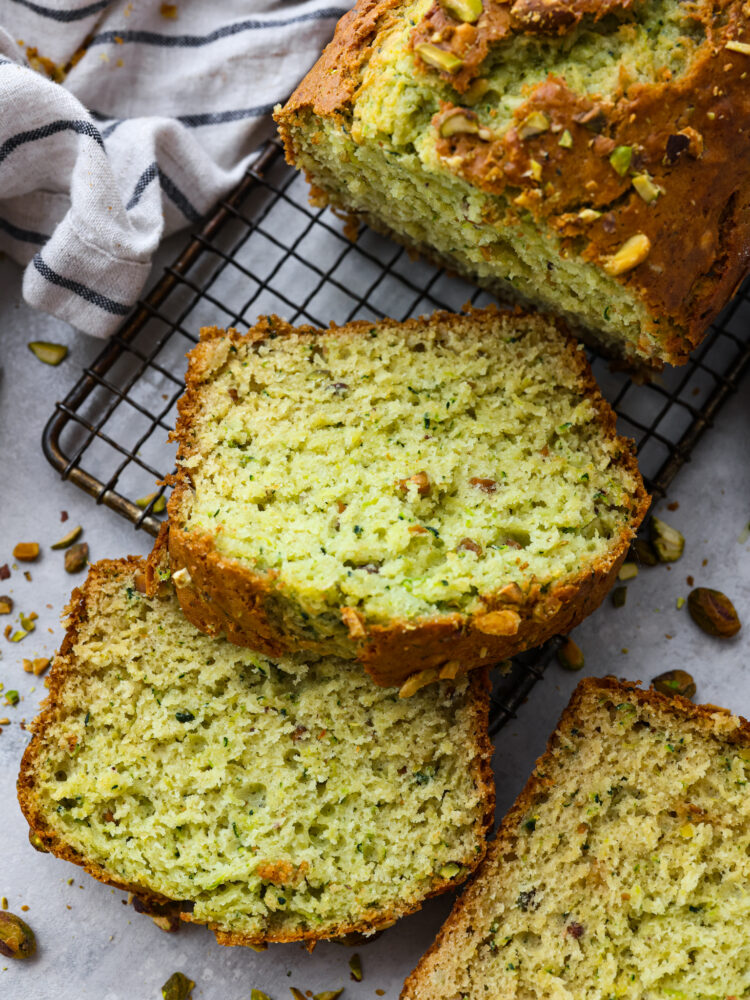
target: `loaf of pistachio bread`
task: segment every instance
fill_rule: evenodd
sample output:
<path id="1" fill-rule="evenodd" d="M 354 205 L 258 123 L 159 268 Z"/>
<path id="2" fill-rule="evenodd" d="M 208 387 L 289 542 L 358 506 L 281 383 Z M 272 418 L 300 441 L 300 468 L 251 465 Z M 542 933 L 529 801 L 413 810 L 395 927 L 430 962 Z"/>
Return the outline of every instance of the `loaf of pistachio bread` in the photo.
<path id="1" fill-rule="evenodd" d="M 511 1000 L 587 1000 L 613 998 L 629 1000 L 739 1000 L 750 995 L 750 723 L 712 705 L 695 706 L 681 697 L 670 698 L 610 679 L 586 679 L 579 686 L 521 796 L 506 817 L 482 867 L 406 985 L 402 1000 Z"/>
<path id="2" fill-rule="evenodd" d="M 357 663 L 300 655 L 274 660 L 202 634 L 185 621 L 167 578 L 150 584 L 142 560 L 98 562 L 69 608 L 68 632 L 50 676 L 50 694 L 23 759 L 18 788 L 21 808 L 44 848 L 83 867 L 97 879 L 138 895 L 147 913 L 169 900 L 178 901 L 182 919 L 209 925 L 223 945 L 338 937 L 353 932 L 371 933 L 420 907 L 425 898 L 461 882 L 482 858 L 494 801 L 487 723 L 488 695 L 486 672 L 428 688 L 409 701 L 370 683 Z"/>
<path id="3" fill-rule="evenodd" d="M 169 504 L 169 546 L 178 598 L 187 617 L 199 628 L 274 656 L 300 649 L 360 659 L 378 684 L 405 684 L 403 695 L 425 683 L 504 658 L 570 629 L 603 600 L 648 504 L 629 442 L 617 437 L 613 413 L 598 392 L 583 352 L 547 318 L 490 310 L 407 321 L 359 322 L 329 330 L 296 329 L 271 316 L 245 335 L 208 328 L 191 354 L 176 432 L 179 448 L 176 486 Z"/>
<path id="4" fill-rule="evenodd" d="M 335 38 L 276 118 L 289 161 L 306 172 L 316 203 L 342 208 L 496 292 L 554 310 L 609 350 L 641 364 L 682 363 L 747 271 L 750 248 L 750 130 L 750 20 L 745 0 L 390 0 L 361 0 L 339 23 Z"/>

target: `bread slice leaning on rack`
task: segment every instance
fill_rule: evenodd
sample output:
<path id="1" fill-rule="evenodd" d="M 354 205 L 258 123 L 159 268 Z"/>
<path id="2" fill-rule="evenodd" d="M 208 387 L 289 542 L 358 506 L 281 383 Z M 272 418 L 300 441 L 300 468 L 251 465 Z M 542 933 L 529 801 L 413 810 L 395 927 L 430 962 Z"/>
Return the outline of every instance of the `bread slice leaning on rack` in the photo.
<path id="1" fill-rule="evenodd" d="M 263 318 L 248 334 L 207 328 L 189 358 L 186 394 L 179 403 L 177 479 L 169 505 L 169 546 L 177 593 L 185 614 L 198 628 L 273 656 L 297 650 L 359 658 L 378 685 L 418 685 L 508 657 L 573 627 L 600 603 L 611 585 L 649 502 L 629 442 L 616 435 L 614 414 L 598 391 L 583 351 L 547 317 L 490 309 L 396 322 L 357 322 L 325 330 L 292 327 L 276 317 Z"/>
<path id="2" fill-rule="evenodd" d="M 370 934 L 420 907 L 425 899 L 462 881 L 482 858 L 494 808 L 494 790 L 487 734 L 488 686 L 486 671 L 429 688 L 408 701 L 372 684 L 356 663 L 307 655 L 274 660 L 199 633 L 182 615 L 164 565 L 157 570 L 135 558 L 97 563 L 70 604 L 67 635 L 50 674 L 50 693 L 23 759 L 18 785 L 19 802 L 31 828 L 49 852 L 80 865 L 101 881 L 137 895 L 148 913 L 173 900 L 183 920 L 209 925 L 222 944 L 260 945 L 267 942 L 335 938 L 354 932 Z"/>
<path id="3" fill-rule="evenodd" d="M 562 1000 L 674 998 L 738 1000 L 750 994 L 750 784 L 750 723 L 712 705 L 696 706 L 679 696 L 673 699 L 609 678 L 581 682 L 522 794 L 504 820 L 480 870 L 453 910 L 437 939 L 405 984 L 401 1000 L 512 1000 Z"/>

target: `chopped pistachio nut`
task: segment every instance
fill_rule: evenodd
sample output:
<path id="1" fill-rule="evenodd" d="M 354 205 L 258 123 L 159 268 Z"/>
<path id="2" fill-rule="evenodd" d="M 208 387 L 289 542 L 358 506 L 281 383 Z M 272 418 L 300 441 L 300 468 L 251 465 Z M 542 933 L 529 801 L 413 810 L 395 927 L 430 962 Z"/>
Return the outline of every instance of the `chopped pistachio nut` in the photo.
<path id="1" fill-rule="evenodd" d="M 40 548 L 39 544 L 34 541 L 29 543 L 18 543 L 13 550 L 13 557 L 20 561 L 34 561 L 39 556 Z"/>
<path id="2" fill-rule="evenodd" d="M 344 992 L 343 988 L 331 991 L 324 991 L 313 995 L 312 1000 L 335 1000 Z"/>
<path id="3" fill-rule="evenodd" d="M 34 849 L 40 853 L 49 853 L 43 843 L 41 838 L 38 833 L 30 829 L 29 831 L 28 838 L 30 844 Z"/>
<path id="4" fill-rule="evenodd" d="M 548 130 L 550 126 L 550 122 L 547 116 L 541 111 L 533 111 L 523 119 L 518 127 L 518 132 L 519 138 L 523 140 L 540 134 Z"/>
<path id="5" fill-rule="evenodd" d="M 296 987 L 290 987 L 290 991 L 295 1000 L 306 1000 L 304 993 Z"/>
<path id="6" fill-rule="evenodd" d="M 26 959 L 34 955 L 36 950 L 36 942 L 34 933 L 25 922 L 13 914 L 2 910 L 0 914 L 0 954 L 8 958 L 21 959 Z"/>
<path id="7" fill-rule="evenodd" d="M 648 204 L 653 203 L 663 191 L 652 179 L 648 173 L 636 174 L 632 179 L 632 185 L 638 195 Z"/>
<path id="8" fill-rule="evenodd" d="M 38 618 L 38 615 L 34 612 L 31 613 L 25 616 L 23 613 L 19 614 L 19 621 L 22 629 L 28 633 L 35 630 L 35 622 Z"/>
<path id="9" fill-rule="evenodd" d="M 463 60 L 451 52 L 429 43 L 422 43 L 416 46 L 415 50 L 422 60 L 427 64 L 441 71 L 451 74 L 456 73 L 463 65 Z"/>
<path id="10" fill-rule="evenodd" d="M 616 147 L 611 154 L 609 158 L 610 164 L 621 177 L 625 175 L 629 170 L 632 158 L 632 146 L 621 145 Z"/>
<path id="11" fill-rule="evenodd" d="M 196 984 L 181 972 L 175 972 L 164 984 L 161 989 L 163 1000 L 190 1000 L 193 988 Z"/>
<path id="12" fill-rule="evenodd" d="M 684 606 L 686 602 L 685 598 L 679 596 L 676 600 L 676 606 L 677 610 L 681 610 Z"/>
<path id="13" fill-rule="evenodd" d="M 696 693 L 697 688 L 693 677 L 684 670 L 678 669 L 665 672 L 654 678 L 651 683 L 655 690 L 668 696 L 679 695 L 688 699 L 692 699 Z"/>
<path id="14" fill-rule="evenodd" d="M 250 1000 L 271 1000 L 271 998 L 265 993 L 257 989 L 252 989 L 251 992 Z"/>
<path id="15" fill-rule="evenodd" d="M 612 602 L 615 608 L 619 608 L 625 606 L 627 597 L 627 586 L 621 586 L 615 588 L 612 593 Z"/>
<path id="16" fill-rule="evenodd" d="M 12 642 L 16 643 L 22 641 L 29 633 L 24 630 L 20 629 L 18 630 L 10 632 L 6 631 L 6 637 Z M 12 628 L 9 625 L 8 629 Z"/>
<path id="17" fill-rule="evenodd" d="M 6 595 L 2 595 L 4 596 L 0 596 L 0 615 L 5 614 L 9 614 L 12 612 L 14 605 L 13 599 Z"/>
<path id="18" fill-rule="evenodd" d="M 635 562 L 625 562 L 621 567 L 618 576 L 618 580 L 623 581 L 623 582 L 634 578 L 638 575 L 638 568 Z"/>
<path id="19" fill-rule="evenodd" d="M 658 564 L 659 560 L 651 544 L 647 539 L 638 538 L 632 543 L 632 548 L 639 562 L 643 566 L 654 566 Z"/>
<path id="20" fill-rule="evenodd" d="M 619 276 L 633 269 L 642 263 L 649 254 L 651 247 L 650 239 L 644 233 L 638 233 L 628 239 L 613 256 L 604 262 L 604 270 L 611 276 Z"/>
<path id="21" fill-rule="evenodd" d="M 465 869 L 460 865 L 454 862 L 449 862 L 440 869 L 439 873 L 442 878 L 453 879 L 465 871 Z"/>
<path id="22" fill-rule="evenodd" d="M 68 533 L 55 543 L 51 545 L 51 549 L 56 550 L 66 549 L 78 539 L 83 530 L 80 525 L 75 527 Z"/>
<path id="23" fill-rule="evenodd" d="M 399 698 L 406 698 L 410 697 L 423 687 L 432 682 L 438 679 L 439 673 L 438 668 L 428 668 L 411 675 L 404 683 L 399 690 Z"/>
<path id="24" fill-rule="evenodd" d="M 476 112 L 457 107 L 451 109 L 442 116 L 439 123 L 438 130 L 441 137 L 446 138 L 458 134 L 477 134 L 479 130 L 479 121 Z"/>
<path id="25" fill-rule="evenodd" d="M 725 44 L 725 48 L 730 51 L 736 52 L 741 54 L 750 55 L 750 43 L 740 42 L 742 41 L 731 40 Z"/>
<path id="26" fill-rule="evenodd" d="M 64 360 L 68 353 L 68 348 L 64 345 L 49 342 L 35 341 L 28 344 L 29 348 L 39 360 L 46 364 L 53 366 L 57 366 Z"/>
<path id="27" fill-rule="evenodd" d="M 569 637 L 559 649 L 557 653 L 557 658 L 560 665 L 563 669 L 571 671 L 577 671 L 583 668 L 585 661 L 584 654 L 578 645 Z"/>
<path id="28" fill-rule="evenodd" d="M 671 562 L 676 561 L 683 555 L 685 540 L 681 533 L 659 518 L 652 517 L 649 525 L 650 535 L 650 540 L 659 562 Z"/>
<path id="29" fill-rule="evenodd" d="M 542 167 L 541 163 L 534 159 L 530 159 L 530 174 L 533 179 L 537 181 L 541 181 L 542 177 Z"/>
<path id="30" fill-rule="evenodd" d="M 690 592 L 687 600 L 688 610 L 693 621 L 706 633 L 716 637 L 729 638 L 737 634 L 742 626 L 735 608 L 730 599 L 720 591 L 708 588 L 696 588 Z"/>
<path id="31" fill-rule="evenodd" d="M 162 495 L 157 497 L 157 493 L 155 492 L 140 498 L 136 499 L 135 504 L 141 509 L 145 509 L 154 501 L 151 512 L 156 514 L 161 513 L 166 509 L 166 498 Z"/>
<path id="32" fill-rule="evenodd" d="M 20 697 L 18 691 L 13 689 L 11 689 L 5 692 L 6 703 L 14 706 L 18 704 Z"/>
<path id="33" fill-rule="evenodd" d="M 565 129 L 562 133 L 559 140 L 558 145 L 563 148 L 568 149 L 573 148 L 573 140 L 572 135 L 568 129 Z"/>
<path id="34" fill-rule="evenodd" d="M 1 907 L 3 911 L 8 909 L 8 902 L 7 897 L 4 896 L 0 898 L 0 909 Z"/>
<path id="35" fill-rule="evenodd" d="M 578 214 L 578 219 L 584 222 L 593 222 L 597 220 L 601 217 L 602 213 L 596 210 L 589 208 L 581 210 Z"/>
<path id="36" fill-rule="evenodd" d="M 71 573 L 76 573 L 83 569 L 88 561 L 89 551 L 88 545 L 85 543 L 77 543 L 67 550 L 65 554 L 64 565 L 66 572 Z"/>
<path id="37" fill-rule="evenodd" d="M 358 953 L 351 956 L 349 960 L 350 978 L 357 982 L 361 982 L 363 978 L 363 970 L 360 956 Z"/>
<path id="38" fill-rule="evenodd" d="M 439 0 L 440 4 L 444 10 L 456 19 L 466 23 L 473 23 L 477 21 L 483 12 L 483 5 L 482 0 Z"/>

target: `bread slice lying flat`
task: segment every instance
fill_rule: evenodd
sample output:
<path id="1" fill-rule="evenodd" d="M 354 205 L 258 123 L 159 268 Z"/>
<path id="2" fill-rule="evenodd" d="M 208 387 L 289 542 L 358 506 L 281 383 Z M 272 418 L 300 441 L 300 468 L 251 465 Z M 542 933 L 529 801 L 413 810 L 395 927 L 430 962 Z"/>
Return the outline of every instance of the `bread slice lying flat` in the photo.
<path id="1" fill-rule="evenodd" d="M 403 990 L 403 1000 L 517 1000 L 610 1000 L 737 1000 L 750 994 L 750 723 L 713 706 L 698 706 L 609 680 L 586 679 L 579 686 L 526 787 L 502 825 L 482 867 Z"/>
<path id="2" fill-rule="evenodd" d="M 183 919 L 209 925 L 223 945 L 336 937 L 352 932 L 369 933 L 420 907 L 425 898 L 461 882 L 482 858 L 495 800 L 486 731 L 488 700 L 486 672 L 426 689 L 407 701 L 372 684 L 357 664 L 333 658 L 290 657 L 278 662 L 200 633 L 186 621 L 167 581 L 153 597 L 144 593 L 144 562 L 135 560 L 96 563 L 71 605 L 67 636 L 50 676 L 50 694 L 23 759 L 18 788 L 21 807 L 30 825 L 51 852 L 83 867 L 97 879 L 138 895 L 149 909 L 166 900 L 179 900 Z"/>
<path id="3" fill-rule="evenodd" d="M 191 354 L 176 436 L 179 443 L 177 484 L 170 502 L 170 553 L 182 609 L 197 627 L 274 656 L 300 649 L 361 659 L 377 683 L 391 686 L 417 674 L 411 686 L 499 660 L 573 627 L 598 605 L 609 588 L 648 504 L 630 444 L 616 435 L 614 414 L 600 395 L 583 352 L 546 317 L 494 310 L 397 322 L 357 323 L 326 330 L 296 329 L 271 316 L 245 335 L 208 328 Z"/>

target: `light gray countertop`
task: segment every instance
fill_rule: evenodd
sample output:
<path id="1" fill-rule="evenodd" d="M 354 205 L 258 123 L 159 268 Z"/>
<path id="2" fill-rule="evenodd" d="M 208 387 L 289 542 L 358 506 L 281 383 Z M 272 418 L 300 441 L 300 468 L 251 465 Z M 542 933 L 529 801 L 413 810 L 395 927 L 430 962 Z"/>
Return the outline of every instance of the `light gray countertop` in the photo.
<path id="1" fill-rule="evenodd" d="M 0 562 L 12 563 L 11 550 L 18 541 L 39 541 L 44 555 L 29 567 L 32 581 L 25 580 L 21 565 L 0 588 L 16 602 L 16 610 L 39 613 L 36 631 L 15 646 L 0 637 L 0 682 L 22 694 L 17 707 L 6 707 L 0 695 L 0 714 L 13 720 L 0 735 L 0 895 L 8 898 L 10 910 L 26 917 L 38 936 L 38 958 L 25 963 L 0 958 L 0 998 L 8 1000 L 158 1000 L 162 983 L 177 969 L 196 980 L 195 997 L 204 1000 L 248 1000 L 254 986 L 277 1000 L 290 996 L 288 986 L 316 992 L 346 986 L 345 1000 L 375 996 L 376 988 L 392 1000 L 448 912 L 452 900 L 443 896 L 360 950 L 365 974 L 361 985 L 348 981 L 349 949 L 332 944 L 319 945 L 311 956 L 298 945 L 274 946 L 260 955 L 244 948 L 221 948 L 205 928 L 187 926 L 170 936 L 123 904 L 124 895 L 99 884 L 65 862 L 35 852 L 28 844 L 27 828 L 15 800 L 17 767 L 29 736 L 18 723 L 34 718 L 45 692 L 41 679 L 22 671 L 21 658 L 52 655 L 62 635 L 58 619 L 75 580 L 63 571 L 63 554 L 48 548 L 73 525 L 83 524 L 92 560 L 150 551 L 151 539 L 59 477 L 44 459 L 40 445 L 41 432 L 54 406 L 103 345 L 62 323 L 29 310 L 21 301 L 19 268 L 5 260 L 0 260 Z M 587 658 L 583 675 L 613 674 L 646 682 L 665 669 L 681 667 L 694 674 L 699 698 L 750 716 L 750 668 L 747 639 L 750 622 L 750 542 L 742 532 L 750 518 L 750 379 L 746 379 L 676 480 L 667 500 L 680 503 L 675 512 L 657 508 L 688 540 L 680 562 L 643 571 L 629 585 L 626 607 L 616 610 L 609 601 L 574 633 Z M 515 720 L 498 735 L 495 757 L 499 814 L 518 794 L 579 677 L 553 663 Z M 699 585 L 714 586 L 730 595 L 747 626 L 734 640 L 716 640 L 701 633 L 675 602 L 688 594 L 687 575 Z M 56 369 L 39 363 L 26 347 L 34 338 L 69 344 L 69 357 Z M 172 258 L 176 245 L 174 238 L 160 253 L 161 262 Z"/>

